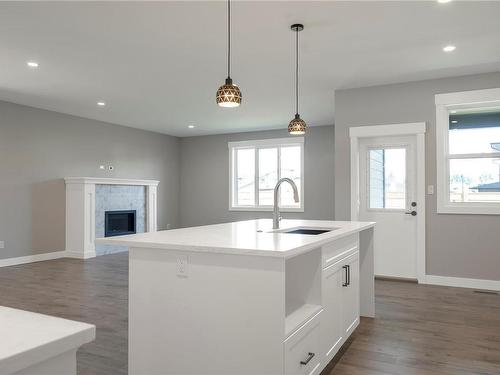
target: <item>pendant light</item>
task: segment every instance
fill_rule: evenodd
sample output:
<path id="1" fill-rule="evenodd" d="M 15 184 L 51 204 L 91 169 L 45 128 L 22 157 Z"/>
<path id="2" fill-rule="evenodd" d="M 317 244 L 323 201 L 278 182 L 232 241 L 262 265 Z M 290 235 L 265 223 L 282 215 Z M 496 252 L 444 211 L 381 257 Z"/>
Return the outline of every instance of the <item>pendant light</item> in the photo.
<path id="1" fill-rule="evenodd" d="M 301 24 L 293 24 L 290 29 L 296 33 L 296 77 L 295 75 L 296 83 L 296 113 L 294 118 L 290 122 L 288 126 L 288 130 L 289 134 L 294 135 L 301 135 L 305 134 L 307 126 L 304 120 L 301 119 L 299 113 L 299 32 L 303 30 L 304 26 Z"/>
<path id="2" fill-rule="evenodd" d="M 233 82 L 230 76 L 231 40 L 231 25 L 230 0 L 228 0 L 227 5 L 227 19 L 228 23 L 227 28 L 228 43 L 227 48 L 227 67 L 228 75 L 225 81 L 225 84 L 219 87 L 216 94 L 216 98 L 217 104 L 221 107 L 237 107 L 241 104 L 242 96 L 241 92 L 237 85 L 233 84 Z"/>

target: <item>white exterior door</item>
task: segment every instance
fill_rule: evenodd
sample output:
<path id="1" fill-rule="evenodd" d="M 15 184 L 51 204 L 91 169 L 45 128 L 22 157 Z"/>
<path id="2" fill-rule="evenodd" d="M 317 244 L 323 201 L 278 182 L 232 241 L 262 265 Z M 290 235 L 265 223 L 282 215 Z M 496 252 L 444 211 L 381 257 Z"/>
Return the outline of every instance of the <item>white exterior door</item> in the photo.
<path id="1" fill-rule="evenodd" d="M 400 278 L 417 279 L 417 217 L 419 210 L 417 199 L 417 178 L 416 151 L 417 139 L 415 135 L 402 136 L 363 138 L 359 140 L 359 219 L 363 221 L 377 221 L 374 237 L 375 245 L 375 275 L 380 276 Z"/>

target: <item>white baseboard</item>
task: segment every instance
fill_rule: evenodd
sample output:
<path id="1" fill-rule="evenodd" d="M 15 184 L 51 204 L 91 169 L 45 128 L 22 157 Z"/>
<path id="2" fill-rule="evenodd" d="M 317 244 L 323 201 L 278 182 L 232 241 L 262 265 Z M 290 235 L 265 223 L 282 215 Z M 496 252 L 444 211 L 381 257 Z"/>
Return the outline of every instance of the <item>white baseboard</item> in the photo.
<path id="1" fill-rule="evenodd" d="M 82 254 L 81 252 L 74 252 L 66 250 L 65 252 L 64 250 L 65 257 L 69 258 L 82 259 L 87 259 L 96 257 L 96 255 L 95 251 L 90 252 L 86 252 Z"/>
<path id="2" fill-rule="evenodd" d="M 431 275 L 426 275 L 425 284 L 456 287 L 476 289 L 487 290 L 500 291 L 500 280 L 493 280 L 475 279 L 467 278 L 451 277 Z"/>
<path id="3" fill-rule="evenodd" d="M 4 267 L 23 264 L 36 262 L 57 259 L 66 257 L 65 251 L 59 251 L 57 252 L 46 253 L 40 254 L 11 258 L 4 259 L 0 259 L 0 267 Z"/>

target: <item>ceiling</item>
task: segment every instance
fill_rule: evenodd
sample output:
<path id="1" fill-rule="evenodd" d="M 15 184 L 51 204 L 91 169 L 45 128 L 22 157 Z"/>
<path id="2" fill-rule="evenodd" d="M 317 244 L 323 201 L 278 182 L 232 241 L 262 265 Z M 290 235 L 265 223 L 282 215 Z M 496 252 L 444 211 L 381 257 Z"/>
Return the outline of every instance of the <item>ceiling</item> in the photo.
<path id="1" fill-rule="evenodd" d="M 305 23 L 305 29 L 301 34 L 301 116 L 312 126 L 334 124 L 334 89 L 346 88 L 494 71 L 500 71 L 500 2 L 459 1 L 443 4 L 432 1 L 341 2 L 327 1 L 238 1 L 233 4 L 232 76 L 243 92 L 243 104 L 237 109 L 219 108 L 215 102 L 215 93 L 226 77 L 226 3 L 222 1 L 181 2 L 0 2 L 0 99 L 84 117 L 178 136 L 201 135 L 266 129 L 285 128 L 294 114 L 294 36 L 289 27 L 293 22 Z M 442 47 L 452 43 L 458 47 L 453 53 L 443 53 Z M 40 67 L 36 69 L 25 66 L 29 60 L 36 60 Z M 105 108 L 95 105 L 100 100 L 107 102 Z"/>

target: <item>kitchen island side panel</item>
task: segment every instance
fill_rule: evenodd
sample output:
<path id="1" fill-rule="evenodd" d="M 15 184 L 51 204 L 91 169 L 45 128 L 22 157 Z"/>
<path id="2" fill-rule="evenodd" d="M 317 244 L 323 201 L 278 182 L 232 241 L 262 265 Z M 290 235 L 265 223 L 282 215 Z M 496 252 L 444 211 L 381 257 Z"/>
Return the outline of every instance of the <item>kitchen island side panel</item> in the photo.
<path id="1" fill-rule="evenodd" d="M 285 307 L 285 261 L 281 258 L 207 253 L 158 249 L 131 248 L 129 254 L 130 267 L 129 272 L 129 375 L 158 374 L 188 374 L 221 375 L 225 374 L 272 375 L 283 374 L 283 342 Z M 184 274 L 180 274 L 178 261 L 187 259 L 187 265 L 184 269 Z"/>
<path id="2" fill-rule="evenodd" d="M 371 227 L 364 230 L 359 233 L 360 245 L 360 315 L 364 317 L 375 318 L 375 286 L 374 263 L 374 234 L 375 228 Z"/>

